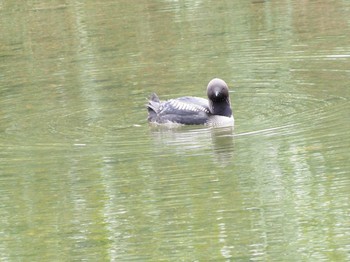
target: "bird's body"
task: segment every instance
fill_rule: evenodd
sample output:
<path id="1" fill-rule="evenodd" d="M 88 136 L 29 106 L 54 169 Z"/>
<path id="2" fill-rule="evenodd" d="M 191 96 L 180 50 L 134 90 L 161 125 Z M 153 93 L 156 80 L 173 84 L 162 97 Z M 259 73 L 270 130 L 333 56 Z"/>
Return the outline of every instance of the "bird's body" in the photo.
<path id="1" fill-rule="evenodd" d="M 234 120 L 230 104 L 229 93 L 227 85 L 223 80 L 215 78 L 208 83 L 207 91 L 208 99 L 198 97 L 186 96 L 161 102 L 156 94 L 152 94 L 147 105 L 148 113 L 148 121 L 152 123 L 163 124 L 175 123 L 179 124 L 190 125 L 228 126 L 234 126 Z"/>

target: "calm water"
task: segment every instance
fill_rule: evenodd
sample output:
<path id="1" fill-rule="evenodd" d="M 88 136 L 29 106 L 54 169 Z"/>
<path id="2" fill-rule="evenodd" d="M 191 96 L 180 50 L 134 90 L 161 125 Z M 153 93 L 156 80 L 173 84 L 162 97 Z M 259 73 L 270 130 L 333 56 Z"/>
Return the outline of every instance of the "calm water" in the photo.
<path id="1" fill-rule="evenodd" d="M 350 261 L 350 118 L 350 2 L 346 0 L 303 0 L 171 1 L 65 1 L 3 0 L 0 6 L 0 261 Z M 235 130 L 185 127 L 175 129 L 151 128 L 146 121 L 145 99 L 154 90 L 164 99 L 185 95 L 205 96 L 206 83 L 213 77 L 223 78 L 231 88 L 231 96 L 236 122 Z"/>

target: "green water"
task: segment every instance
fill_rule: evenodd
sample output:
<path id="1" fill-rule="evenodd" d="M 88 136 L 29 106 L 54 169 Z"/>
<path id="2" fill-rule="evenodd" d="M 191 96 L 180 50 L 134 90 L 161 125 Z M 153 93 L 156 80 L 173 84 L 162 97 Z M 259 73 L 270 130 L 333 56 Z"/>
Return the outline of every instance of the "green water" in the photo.
<path id="1" fill-rule="evenodd" d="M 62 1 L 27 1 L 3 0 L 0 4 L 0 261 L 350 261 L 350 118 L 350 2 L 342 0 L 326 1 L 269 0 L 205 1 Z M 152 91 L 164 99 L 187 95 L 205 97 L 206 84 L 212 77 L 220 77 L 228 83 L 235 117 L 235 130 L 186 127 L 171 129 L 150 127 L 147 122 L 146 99 Z"/>

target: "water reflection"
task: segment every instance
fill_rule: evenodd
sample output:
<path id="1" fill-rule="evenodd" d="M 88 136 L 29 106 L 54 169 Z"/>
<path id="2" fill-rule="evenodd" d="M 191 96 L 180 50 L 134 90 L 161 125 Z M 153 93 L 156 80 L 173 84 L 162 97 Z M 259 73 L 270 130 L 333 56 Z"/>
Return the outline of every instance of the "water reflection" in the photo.
<path id="1" fill-rule="evenodd" d="M 234 139 L 233 128 L 230 127 L 226 128 L 205 128 L 201 127 L 197 128 L 193 127 L 185 127 L 169 128 L 160 126 L 151 128 L 151 133 L 154 140 L 154 149 L 162 151 L 165 147 L 167 151 L 180 155 L 186 155 L 190 156 L 195 155 L 203 155 L 203 159 L 208 159 L 209 156 L 216 163 L 224 166 L 232 162 L 234 147 Z M 158 151 L 157 154 L 162 153 Z"/>

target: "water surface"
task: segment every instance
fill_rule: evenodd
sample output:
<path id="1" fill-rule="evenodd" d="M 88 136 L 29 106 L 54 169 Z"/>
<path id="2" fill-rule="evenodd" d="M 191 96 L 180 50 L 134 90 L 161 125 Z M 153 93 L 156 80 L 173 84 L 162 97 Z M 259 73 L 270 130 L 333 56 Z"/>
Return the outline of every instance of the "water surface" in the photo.
<path id="1" fill-rule="evenodd" d="M 55 0 L 45 3 L 34 1 L 0 1 L 0 150 L 0 258 L 4 261 L 60 261 L 64 260 L 111 261 L 350 261 L 350 167 L 349 160 L 350 2 L 341 0 L 331 1 L 145 1 L 70 1 Z M 205 87 L 212 77 L 220 77 L 228 83 L 235 117 L 235 129 L 212 129 L 204 127 L 182 127 L 174 129 L 150 127 L 146 121 L 147 113 L 144 106 L 148 95 L 155 91 L 163 99 L 186 95 L 205 97 Z"/>

